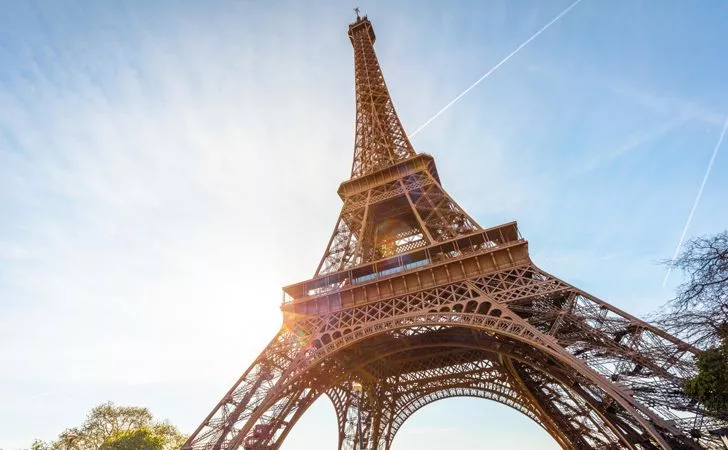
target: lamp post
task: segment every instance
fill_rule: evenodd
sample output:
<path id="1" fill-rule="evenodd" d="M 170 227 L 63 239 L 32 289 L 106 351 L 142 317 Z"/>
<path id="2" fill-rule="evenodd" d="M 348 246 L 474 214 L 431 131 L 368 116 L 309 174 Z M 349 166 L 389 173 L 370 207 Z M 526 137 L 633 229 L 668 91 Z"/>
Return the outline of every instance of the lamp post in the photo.
<path id="1" fill-rule="evenodd" d="M 362 384 L 356 381 L 352 381 L 352 389 L 355 394 L 357 398 L 357 434 L 359 438 L 359 450 L 365 450 L 366 448 L 364 442 L 364 437 L 362 432 L 361 411 L 363 400 L 363 388 Z"/>

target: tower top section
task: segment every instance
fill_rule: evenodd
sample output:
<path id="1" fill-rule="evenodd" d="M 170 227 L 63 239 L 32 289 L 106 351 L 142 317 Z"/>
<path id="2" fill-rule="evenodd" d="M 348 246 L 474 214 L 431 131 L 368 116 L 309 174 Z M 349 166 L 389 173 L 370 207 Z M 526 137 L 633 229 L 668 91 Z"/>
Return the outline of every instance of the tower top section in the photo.
<path id="1" fill-rule="evenodd" d="M 350 39 L 354 44 L 354 37 L 355 33 L 359 32 L 360 28 L 367 30 L 362 32 L 370 34 L 370 38 L 372 45 L 376 39 L 371 22 L 368 20 L 367 16 L 361 17 L 360 14 L 359 8 L 354 8 L 357 15 L 357 18 L 355 22 L 349 25 L 349 35 Z"/>
<path id="2" fill-rule="evenodd" d="M 375 35 L 372 24 L 366 16 L 361 17 L 357 8 L 357 20 L 350 24 L 348 34 L 354 50 L 356 98 L 356 123 L 354 157 L 351 174 L 351 178 L 356 178 L 385 168 L 395 164 L 416 154 L 404 130 L 395 110 L 374 50 Z"/>

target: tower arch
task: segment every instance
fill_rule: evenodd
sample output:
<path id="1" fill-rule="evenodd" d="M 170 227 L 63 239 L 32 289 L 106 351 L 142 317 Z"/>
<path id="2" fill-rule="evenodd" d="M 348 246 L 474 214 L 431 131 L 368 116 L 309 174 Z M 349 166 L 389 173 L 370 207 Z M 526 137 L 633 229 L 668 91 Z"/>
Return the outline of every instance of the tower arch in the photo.
<path id="1" fill-rule="evenodd" d="M 563 448 L 573 448 L 568 441 L 559 434 L 553 432 L 553 429 L 546 426 L 537 418 L 522 410 L 506 402 L 502 402 L 489 391 L 475 389 L 464 388 L 456 390 L 442 390 L 433 392 L 419 397 L 408 405 L 408 409 L 404 411 L 401 416 L 397 416 L 392 423 L 393 430 L 388 438 L 388 442 L 386 448 L 390 448 L 404 425 L 419 412 L 424 409 L 428 409 L 432 405 L 436 403 L 447 403 L 446 400 L 467 398 L 476 400 L 479 402 L 491 402 L 499 405 L 498 409 L 509 409 L 525 417 L 553 438 L 557 444 Z"/>

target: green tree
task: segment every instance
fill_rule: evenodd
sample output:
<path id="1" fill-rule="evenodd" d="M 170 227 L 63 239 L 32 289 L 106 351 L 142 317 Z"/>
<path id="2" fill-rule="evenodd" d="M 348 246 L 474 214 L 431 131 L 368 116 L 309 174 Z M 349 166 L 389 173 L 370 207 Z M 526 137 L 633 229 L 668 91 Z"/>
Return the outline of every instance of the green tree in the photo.
<path id="1" fill-rule="evenodd" d="M 104 441 L 98 450 L 163 450 L 165 443 L 163 436 L 156 434 L 151 430 L 147 428 L 140 428 L 138 429 L 119 432 Z"/>
<path id="2" fill-rule="evenodd" d="M 104 445 L 115 445 L 116 440 L 120 440 L 120 446 L 126 442 L 141 442 L 148 432 L 152 443 L 157 443 L 161 444 L 160 450 L 178 450 L 185 441 L 185 436 L 180 433 L 177 428 L 167 422 L 155 421 L 150 411 L 146 408 L 140 407 L 118 406 L 108 401 L 92 409 L 83 423 L 77 427 L 70 428 L 60 434 L 57 440 L 47 443 L 40 441 L 36 441 L 31 445 L 31 450 L 98 450 Z M 128 447 L 107 447 L 111 449 L 123 449 Z M 142 434 L 133 434 L 139 430 Z M 137 441 L 133 439 L 142 439 Z"/>
<path id="3" fill-rule="evenodd" d="M 45 442 L 36 439 L 31 445 L 30 450 L 51 450 L 51 445 Z"/>
<path id="4" fill-rule="evenodd" d="M 692 398 L 702 403 L 709 411 L 718 416 L 728 418 L 728 335 L 720 346 L 705 351 L 698 355 L 696 359 L 698 371 L 698 375 L 687 382 L 685 386 L 685 393 Z"/>

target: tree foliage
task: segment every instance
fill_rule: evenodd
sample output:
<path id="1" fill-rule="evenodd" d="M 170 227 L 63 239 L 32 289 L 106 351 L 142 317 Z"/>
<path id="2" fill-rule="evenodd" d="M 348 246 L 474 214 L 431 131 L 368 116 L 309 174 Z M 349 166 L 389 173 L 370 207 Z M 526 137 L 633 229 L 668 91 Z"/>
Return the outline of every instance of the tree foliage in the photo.
<path id="1" fill-rule="evenodd" d="M 686 394 L 699 401 L 710 411 L 715 415 L 728 418 L 728 337 L 726 337 L 721 345 L 715 348 L 707 350 L 697 356 L 697 361 L 698 375 L 686 383 L 685 388 Z"/>
<path id="2" fill-rule="evenodd" d="M 667 263 L 672 268 L 681 270 L 686 276 L 686 281 L 677 288 L 676 296 L 657 317 L 658 324 L 705 351 L 696 356 L 697 375 L 685 383 L 685 391 L 687 395 L 703 404 L 713 415 L 724 417 L 728 417 L 728 230 L 715 235 L 695 238 L 686 243 L 683 251 L 678 258 Z"/>
<path id="3" fill-rule="evenodd" d="M 50 450 L 52 449 L 52 445 L 37 439 L 31 444 L 30 450 Z"/>
<path id="4" fill-rule="evenodd" d="M 31 445 L 31 450 L 98 450 L 102 448 L 112 450 L 137 449 L 131 444 L 145 442 L 149 445 L 160 445 L 156 447 L 137 447 L 146 450 L 178 450 L 185 441 L 185 437 L 172 425 L 166 422 L 155 421 L 149 409 L 141 407 L 118 406 L 108 401 L 92 409 L 83 423 L 77 427 L 70 428 L 60 434 L 57 440 L 49 443 L 36 441 Z"/>
<path id="5" fill-rule="evenodd" d="M 156 434 L 151 430 L 147 428 L 140 428 L 138 429 L 119 432 L 108 438 L 104 442 L 98 450 L 163 450 L 165 442 L 163 436 Z"/>
<path id="6" fill-rule="evenodd" d="M 684 250 L 678 258 L 667 263 L 672 268 L 681 270 L 687 276 L 687 280 L 677 288 L 677 295 L 657 317 L 658 324 L 700 348 L 709 348 L 718 345 L 728 326 L 728 230 L 712 236 L 694 238 L 686 243 Z"/>

